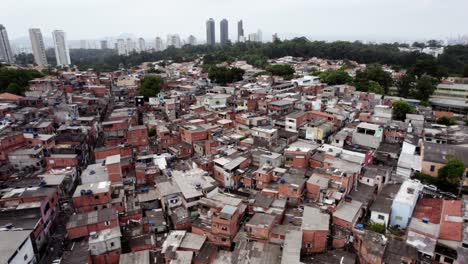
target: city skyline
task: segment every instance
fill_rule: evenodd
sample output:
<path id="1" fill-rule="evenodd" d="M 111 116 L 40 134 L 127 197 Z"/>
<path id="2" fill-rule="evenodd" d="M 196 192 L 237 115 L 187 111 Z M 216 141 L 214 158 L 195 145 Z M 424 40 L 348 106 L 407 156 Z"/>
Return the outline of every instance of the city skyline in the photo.
<path id="1" fill-rule="evenodd" d="M 291 37 L 284 34 L 289 33 L 298 36 L 302 35 L 315 39 L 372 40 L 396 38 L 404 39 L 441 38 L 467 34 L 468 18 L 463 11 L 468 9 L 468 2 L 461 0 L 439 1 L 429 0 L 397 1 L 373 1 L 369 0 L 357 1 L 313 1 L 297 0 L 292 2 L 278 1 L 273 4 L 264 0 L 227 2 L 205 0 L 194 2 L 182 0 L 171 3 L 157 4 L 159 10 L 165 10 L 155 18 L 151 10 L 156 3 L 152 1 L 144 0 L 138 6 L 123 2 L 117 6 L 108 0 L 93 2 L 93 9 L 86 4 L 91 0 L 85 0 L 73 5 L 74 12 L 56 12 L 57 16 L 49 17 L 40 16 L 42 10 L 52 7 L 58 10 L 69 10 L 71 4 L 64 4 L 55 0 L 35 1 L 22 1 L 4 0 L 2 23 L 9 29 L 10 41 L 26 35 L 29 27 L 41 28 L 45 32 L 51 32 L 56 28 L 61 28 L 69 34 L 69 39 L 95 39 L 111 36 L 117 36 L 123 32 L 128 32 L 147 38 L 177 33 L 183 36 L 194 35 L 200 39 L 205 29 L 200 26 L 207 18 L 212 17 L 217 21 L 225 18 L 232 22 L 242 19 L 247 22 L 246 33 L 255 28 L 261 28 L 267 36 L 277 32 L 280 37 Z M 185 13 L 183 21 L 169 19 L 172 13 L 180 10 L 181 2 L 185 9 L 200 11 Z M 121 22 L 121 13 L 133 14 Z M 229 39 L 236 39 L 236 32 L 232 31 Z M 142 24 L 138 22 L 147 19 L 152 22 Z M 84 12 L 87 16 L 86 21 L 80 18 Z M 96 19 L 100 21 L 99 26 L 95 24 Z M 395 14 L 399 14 L 398 19 L 394 19 Z M 246 11 L 242 6 L 249 6 Z M 199 6 L 208 6 L 203 9 Z M 101 10 L 107 10 L 104 14 Z"/>

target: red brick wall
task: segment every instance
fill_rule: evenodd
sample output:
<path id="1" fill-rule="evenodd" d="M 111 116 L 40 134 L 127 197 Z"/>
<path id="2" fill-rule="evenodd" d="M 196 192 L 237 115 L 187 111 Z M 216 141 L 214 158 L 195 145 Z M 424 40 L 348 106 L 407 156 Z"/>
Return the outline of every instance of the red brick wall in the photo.
<path id="1" fill-rule="evenodd" d="M 302 250 L 307 253 L 314 253 L 321 252 L 325 251 L 327 243 L 327 237 L 329 232 L 327 231 L 311 231 L 303 230 Z M 312 246 L 311 248 L 307 248 L 307 244 L 311 244 Z"/>
<path id="2" fill-rule="evenodd" d="M 64 158 L 50 157 L 46 157 L 45 159 L 47 166 L 47 170 L 60 168 L 73 167 L 77 167 L 78 165 L 78 159 L 76 158 Z M 53 164 L 52 162 L 53 160 Z"/>
<path id="3" fill-rule="evenodd" d="M 89 195 L 78 196 L 73 198 L 73 204 L 75 208 L 82 207 L 91 206 L 91 207 L 95 205 L 106 204 L 110 203 L 111 199 L 111 192 L 109 189 L 109 192 Z"/>

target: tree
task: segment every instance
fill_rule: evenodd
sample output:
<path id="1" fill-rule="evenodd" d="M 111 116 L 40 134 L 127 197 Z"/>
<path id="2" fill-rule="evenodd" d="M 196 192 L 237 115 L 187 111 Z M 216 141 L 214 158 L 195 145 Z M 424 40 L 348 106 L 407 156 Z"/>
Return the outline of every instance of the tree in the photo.
<path id="1" fill-rule="evenodd" d="M 451 126 L 456 124 L 455 119 L 451 117 L 441 116 L 443 117 L 438 118 L 436 122 L 437 122 L 437 124 L 445 125 L 447 126 Z"/>
<path id="2" fill-rule="evenodd" d="M 414 109 L 408 102 L 404 101 L 394 101 L 392 105 L 392 109 L 393 119 L 403 121 L 406 119 L 406 114 L 409 113 L 413 113 Z"/>
<path id="3" fill-rule="evenodd" d="M 292 76 L 295 72 L 294 68 L 293 68 L 289 65 L 271 65 L 266 68 L 266 71 L 273 75 L 285 77 L 286 76 Z"/>
<path id="4" fill-rule="evenodd" d="M 5 91 L 9 93 L 15 94 L 17 95 L 21 95 L 24 91 L 25 90 L 18 85 L 19 84 L 14 83 L 10 83 Z"/>
<path id="5" fill-rule="evenodd" d="M 435 90 L 435 84 L 437 81 L 432 77 L 428 75 L 424 74 L 416 81 L 415 89 L 415 93 L 413 96 L 417 99 L 424 101 L 428 101 L 430 97 L 433 93 Z"/>
<path id="6" fill-rule="evenodd" d="M 427 46 L 430 47 L 439 47 L 441 46 L 440 41 L 436 40 L 431 40 L 427 41 Z"/>
<path id="7" fill-rule="evenodd" d="M 369 81 L 368 90 L 368 92 L 370 92 L 378 94 L 385 94 L 385 92 L 382 86 L 377 82 L 373 81 Z"/>
<path id="8" fill-rule="evenodd" d="M 17 69 L 10 69 L 5 67 L 0 69 L 0 92 L 4 92 L 8 89 L 13 92 L 19 94 L 23 93 L 29 85 L 29 81 L 30 81 L 36 78 L 43 77 L 41 73 L 35 70 Z M 19 85 L 19 90 L 18 88 Z"/>
<path id="9" fill-rule="evenodd" d="M 450 155 L 447 155 L 446 160 L 447 160 L 445 165 L 440 169 L 439 168 L 438 176 L 440 180 L 448 183 L 454 186 L 459 186 L 460 182 L 463 177 L 465 169 L 465 166 L 463 162 Z"/>
<path id="10" fill-rule="evenodd" d="M 406 74 L 404 75 L 396 81 L 396 86 L 398 90 L 398 94 L 399 96 L 407 98 L 410 94 L 410 92 L 414 89 L 415 77 L 409 74 Z"/>
<path id="11" fill-rule="evenodd" d="M 243 69 L 232 67 L 234 68 L 220 67 L 209 65 L 205 65 L 204 70 L 204 71 L 208 72 L 208 75 L 209 79 L 218 84 L 223 85 L 234 82 L 242 80 L 245 72 Z"/>
<path id="12" fill-rule="evenodd" d="M 371 231 L 373 231 L 377 233 L 383 234 L 385 233 L 385 229 L 386 229 L 384 224 L 376 223 L 371 221 L 368 227 Z"/>
<path id="13" fill-rule="evenodd" d="M 142 79 L 140 88 L 139 89 L 139 94 L 147 98 L 156 96 L 160 91 L 161 87 L 163 83 L 163 79 L 159 76 L 147 76 Z"/>
<path id="14" fill-rule="evenodd" d="M 379 90 L 381 94 L 386 94 L 388 91 L 388 89 L 393 82 L 391 75 L 383 70 L 381 66 L 377 64 L 372 64 L 367 66 L 367 68 L 363 71 L 359 71 L 357 72 L 354 80 L 354 84 L 358 90 L 363 91 L 369 91 L 369 88 L 375 89 Z M 372 81 L 377 83 L 384 89 L 380 90 L 375 84 L 369 82 Z"/>
<path id="15" fill-rule="evenodd" d="M 319 76 L 322 82 L 326 83 L 329 85 L 336 85 L 345 84 L 351 82 L 352 80 L 351 76 L 346 72 L 342 70 L 334 71 L 336 70 L 329 70 L 319 74 Z"/>
<path id="16" fill-rule="evenodd" d="M 148 131 L 148 137 L 151 137 L 149 138 L 156 136 L 156 129 L 154 128 L 150 128 Z"/>
<path id="17" fill-rule="evenodd" d="M 411 45 L 414 47 L 421 48 L 425 48 L 426 44 L 425 46 L 425 43 L 419 42 L 415 42 Z"/>

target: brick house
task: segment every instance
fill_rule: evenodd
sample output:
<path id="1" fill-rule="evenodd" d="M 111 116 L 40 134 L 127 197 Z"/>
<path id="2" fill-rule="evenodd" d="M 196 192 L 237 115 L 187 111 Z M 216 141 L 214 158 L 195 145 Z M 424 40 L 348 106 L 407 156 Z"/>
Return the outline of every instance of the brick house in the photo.
<path id="1" fill-rule="evenodd" d="M 327 244 L 328 236 L 330 232 L 330 214 L 322 213 L 319 209 L 307 206 L 304 207 L 302 226 L 301 225 L 301 229 L 303 234 L 302 243 L 302 252 L 307 253 L 315 253 L 324 252 L 327 248 Z"/>
<path id="2" fill-rule="evenodd" d="M 244 228 L 249 238 L 265 242 L 267 242 L 270 236 L 271 231 L 275 224 L 275 216 L 263 213 L 255 213 L 253 217 L 246 224 Z"/>
<path id="3" fill-rule="evenodd" d="M 77 186 L 73 196 L 73 203 L 76 212 L 87 212 L 110 208 L 112 199 L 111 196 L 112 192 L 111 183 L 110 181 L 102 181 L 104 182 L 89 183 Z"/>
<path id="4" fill-rule="evenodd" d="M 196 234 L 206 235 L 208 241 L 214 244 L 225 247 L 230 247 L 239 228 L 239 219 L 245 213 L 246 206 L 242 204 L 242 200 L 240 199 L 225 195 L 225 194 L 218 193 L 209 198 L 201 198 L 199 201 L 199 209 L 198 209 L 200 217 L 192 223 L 192 232 Z"/>
<path id="5" fill-rule="evenodd" d="M 112 228 L 119 227 L 118 218 L 118 213 L 115 209 L 111 208 L 107 208 L 101 210 L 85 213 L 75 214 L 71 216 L 68 222 L 66 227 L 69 240 L 89 236 L 90 233 Z"/>

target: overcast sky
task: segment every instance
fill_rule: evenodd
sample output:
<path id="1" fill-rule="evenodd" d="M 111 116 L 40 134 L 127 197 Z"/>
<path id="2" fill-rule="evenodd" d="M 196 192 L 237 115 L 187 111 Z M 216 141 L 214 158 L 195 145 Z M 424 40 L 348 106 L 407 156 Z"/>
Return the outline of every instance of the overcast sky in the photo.
<path id="1" fill-rule="evenodd" d="M 53 29 L 61 29 L 67 32 L 69 40 L 86 39 L 94 39 L 117 36 L 123 33 L 130 33 L 137 37 L 153 38 L 171 33 L 178 33 L 184 38 L 191 34 L 197 36 L 201 41 L 205 41 L 205 21 L 212 16 L 216 21 L 216 38 L 219 39 L 219 21 L 223 18 L 228 19 L 231 39 L 237 34 L 236 20 L 244 19 L 244 29 L 246 34 L 262 29 L 265 40 L 270 40 L 272 33 L 277 32 L 280 37 L 291 37 L 297 35 L 304 35 L 313 39 L 379 40 L 388 39 L 424 39 L 454 37 L 468 33 L 468 0 L 1 0 L 0 23 L 6 27 L 11 39 L 27 36 L 29 27 L 40 27 L 45 36 L 49 38 Z"/>

